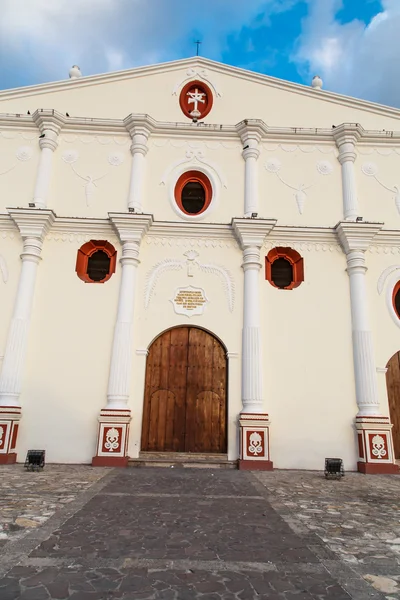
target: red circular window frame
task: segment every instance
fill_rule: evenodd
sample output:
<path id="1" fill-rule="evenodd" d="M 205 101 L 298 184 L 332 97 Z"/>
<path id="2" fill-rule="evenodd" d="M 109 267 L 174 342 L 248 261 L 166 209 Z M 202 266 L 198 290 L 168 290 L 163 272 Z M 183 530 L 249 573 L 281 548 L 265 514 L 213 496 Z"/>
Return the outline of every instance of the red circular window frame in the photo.
<path id="1" fill-rule="evenodd" d="M 78 251 L 76 265 L 76 272 L 79 278 L 86 283 L 103 283 L 109 280 L 115 271 L 116 267 L 117 250 L 108 241 L 98 240 L 91 240 L 83 245 Z M 87 272 L 89 259 L 93 254 L 100 250 L 106 253 L 110 259 L 110 264 L 109 271 L 105 278 L 99 281 L 95 281 L 90 278 Z"/>
<path id="2" fill-rule="evenodd" d="M 291 290 L 301 285 L 304 280 L 304 264 L 303 259 L 297 251 L 289 247 L 276 247 L 269 252 L 265 259 L 266 273 L 265 272 L 266 278 L 272 286 L 278 289 Z M 272 264 L 279 258 L 284 258 L 292 265 L 293 271 L 293 279 L 290 285 L 284 288 L 278 288 L 272 279 Z"/>
<path id="3" fill-rule="evenodd" d="M 392 297 L 392 302 L 393 308 L 397 317 L 400 319 L 400 315 L 397 310 L 396 307 L 395 300 L 396 296 L 400 289 L 400 281 L 398 281 L 395 286 L 393 290 Z"/>
<path id="4" fill-rule="evenodd" d="M 200 81 L 194 80 L 196 81 L 191 81 L 186 84 L 181 91 L 179 101 L 181 109 L 185 116 L 191 119 L 193 118 L 190 113 L 193 108 L 191 107 L 189 108 L 187 104 L 187 93 L 192 87 L 196 87 L 200 88 L 202 92 L 206 94 L 206 102 L 203 110 L 199 109 L 201 114 L 199 120 L 205 118 L 210 112 L 212 108 L 213 104 L 213 95 L 211 89 L 207 85 Z"/>
<path id="5" fill-rule="evenodd" d="M 212 197 L 212 186 L 210 181 L 206 175 L 198 171 L 189 171 L 182 174 L 178 179 L 176 183 L 174 192 L 176 204 L 183 213 L 189 216 L 195 217 L 205 212 L 211 203 Z M 198 213 L 190 213 L 185 210 L 182 203 L 182 192 L 185 185 L 190 182 L 196 182 L 200 183 L 205 191 L 205 202 L 203 208 Z"/>

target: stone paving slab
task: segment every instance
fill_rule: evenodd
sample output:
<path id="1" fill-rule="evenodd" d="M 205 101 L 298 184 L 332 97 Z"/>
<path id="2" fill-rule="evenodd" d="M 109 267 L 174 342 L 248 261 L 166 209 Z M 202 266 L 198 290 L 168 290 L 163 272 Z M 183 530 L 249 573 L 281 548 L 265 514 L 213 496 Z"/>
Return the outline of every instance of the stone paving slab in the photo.
<path id="1" fill-rule="evenodd" d="M 24 537 L 10 539 L 0 551 L 0 600 L 111 600 L 115 599 L 182 600 L 260 600 L 264 599 L 285 600 L 381 600 L 398 597 L 389 593 L 390 585 L 382 595 L 376 581 L 369 580 L 325 541 L 309 520 L 300 518 L 303 508 L 287 497 L 289 487 L 298 488 L 302 506 L 308 505 L 306 490 L 316 503 L 320 486 L 322 502 L 329 501 L 334 489 L 327 487 L 321 474 L 274 472 L 271 478 L 235 471 L 143 469 L 101 470 L 104 475 L 91 482 L 78 476 L 77 481 L 81 489 L 72 500 L 61 507 L 41 526 L 27 531 Z M 48 492 L 45 477 L 35 491 L 44 498 Z M 72 477 L 63 489 L 51 481 L 50 488 L 68 493 L 68 488 L 74 486 Z M 357 494 L 358 479 L 354 479 L 353 488 L 348 490 L 349 498 Z M 373 510 L 369 517 L 373 521 L 377 515 Z M 294 502 L 291 510 L 285 503 Z"/>
<path id="2" fill-rule="evenodd" d="M 356 473 L 347 473 L 341 481 L 326 480 L 322 473 L 277 471 L 269 473 L 256 473 L 257 478 L 267 493 L 267 499 L 293 530 L 302 535 L 307 532 L 314 532 L 336 556 L 375 588 L 393 599 L 400 598 L 400 477 L 396 475 L 390 476 L 367 476 Z"/>
<path id="3" fill-rule="evenodd" d="M 106 475 L 107 470 L 83 465 L 47 465 L 43 471 L 37 472 L 26 472 L 22 465 L 0 465 L 0 549 L 8 540 L 18 539 L 24 536 L 28 531 L 39 526 L 44 523 L 55 513 L 71 502 L 80 494 Z"/>

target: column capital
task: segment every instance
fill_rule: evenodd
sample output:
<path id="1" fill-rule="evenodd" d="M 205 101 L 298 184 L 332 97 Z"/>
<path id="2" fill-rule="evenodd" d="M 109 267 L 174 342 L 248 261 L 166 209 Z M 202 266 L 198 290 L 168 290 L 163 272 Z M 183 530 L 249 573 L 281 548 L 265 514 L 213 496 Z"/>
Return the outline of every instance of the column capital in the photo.
<path id="1" fill-rule="evenodd" d="M 264 121 L 256 119 L 245 119 L 239 123 L 235 126 L 238 133 L 240 137 L 241 141 L 244 146 L 248 145 L 253 148 L 257 146 L 266 132 L 267 127 Z"/>
<path id="2" fill-rule="evenodd" d="M 364 134 L 364 129 L 360 124 L 356 123 L 343 123 L 333 128 L 333 137 L 338 147 L 342 144 L 348 142 L 356 144 Z"/>
<path id="3" fill-rule="evenodd" d="M 109 213 L 109 218 L 119 238 L 121 243 L 128 242 L 135 242 L 136 244 L 140 244 L 140 242 L 151 226 L 153 222 L 153 216 L 151 215 L 130 213 Z"/>
<path id="4" fill-rule="evenodd" d="M 261 248 L 266 238 L 275 226 L 277 221 L 273 219 L 249 219 L 233 218 L 231 224 L 232 228 L 236 238 L 243 250 L 250 247 L 254 247 Z"/>
<path id="5" fill-rule="evenodd" d="M 32 116 L 33 120 L 38 127 L 42 136 L 44 137 L 39 138 L 39 144 L 41 148 L 49 148 L 53 151 L 56 149 L 58 144 L 57 139 L 62 127 L 67 119 L 64 116 L 58 112 L 52 109 L 37 109 Z"/>
<path id="6" fill-rule="evenodd" d="M 341 246 L 346 255 L 353 251 L 365 252 L 368 248 L 374 238 L 382 228 L 384 224 L 382 223 L 356 222 L 343 221 L 336 225 L 335 229 Z"/>
<path id="7" fill-rule="evenodd" d="M 126 129 L 132 138 L 136 135 L 143 135 L 147 140 L 151 133 L 155 131 L 157 124 L 155 120 L 148 115 L 144 114 L 131 114 L 124 118 L 123 122 Z"/>
<path id="8" fill-rule="evenodd" d="M 36 238 L 42 242 L 55 221 L 56 217 L 55 213 L 51 210 L 45 209 L 8 208 L 7 210 L 10 216 L 19 229 L 22 238 Z"/>

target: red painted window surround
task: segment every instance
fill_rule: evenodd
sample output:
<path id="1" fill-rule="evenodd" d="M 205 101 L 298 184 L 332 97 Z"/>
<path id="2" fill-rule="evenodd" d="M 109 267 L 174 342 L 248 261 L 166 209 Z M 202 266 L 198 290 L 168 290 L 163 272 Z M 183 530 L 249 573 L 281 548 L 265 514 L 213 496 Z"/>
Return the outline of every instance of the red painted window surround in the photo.
<path id="1" fill-rule="evenodd" d="M 193 91 L 197 88 L 200 92 L 206 94 L 205 98 L 205 103 L 199 103 L 198 109 L 201 114 L 199 119 L 205 118 L 210 112 L 212 108 L 213 102 L 213 95 L 211 90 L 205 83 L 195 80 L 187 83 L 183 88 L 180 94 L 179 99 L 180 106 L 182 111 L 188 118 L 192 119 L 191 112 L 194 107 L 193 103 L 189 104 L 188 102 L 189 98 L 186 94 L 190 91 Z"/>
<path id="2" fill-rule="evenodd" d="M 284 258 L 292 265 L 293 273 L 293 279 L 290 285 L 281 289 L 291 290 L 299 286 L 304 280 L 304 264 L 303 259 L 297 251 L 288 247 L 276 247 L 271 250 L 266 257 L 265 262 L 266 271 L 265 274 L 266 279 L 270 282 L 272 286 L 277 287 L 272 280 L 272 275 L 271 271 L 272 265 L 277 258 Z"/>
<path id="3" fill-rule="evenodd" d="M 78 251 L 76 265 L 76 273 L 80 279 L 87 283 L 103 283 L 110 279 L 116 268 L 116 263 L 117 251 L 108 241 L 98 240 L 91 240 L 83 245 Z M 105 278 L 100 281 L 93 281 L 89 276 L 87 272 L 88 268 L 88 260 L 96 251 L 102 251 L 106 253 L 110 259 L 110 264 L 108 273 Z"/>
<path id="4" fill-rule="evenodd" d="M 187 171 L 180 176 L 175 185 L 175 201 L 182 212 L 189 215 L 195 216 L 204 212 L 210 205 L 212 198 L 212 188 L 211 183 L 207 176 L 201 172 L 197 171 Z M 205 192 L 205 202 L 203 208 L 197 213 L 190 213 L 185 210 L 182 204 L 182 190 L 188 182 L 197 182 L 201 184 Z"/>

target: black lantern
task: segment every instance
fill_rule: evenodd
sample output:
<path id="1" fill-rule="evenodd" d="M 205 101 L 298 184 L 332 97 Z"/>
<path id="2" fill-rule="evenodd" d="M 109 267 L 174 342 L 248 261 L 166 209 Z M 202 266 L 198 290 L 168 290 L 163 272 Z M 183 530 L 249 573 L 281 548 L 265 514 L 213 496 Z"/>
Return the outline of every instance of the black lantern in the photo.
<path id="1" fill-rule="evenodd" d="M 340 458 L 325 458 L 325 469 L 324 473 L 326 478 L 339 479 L 343 477 L 345 473 L 344 474 L 343 460 Z"/>
<path id="2" fill-rule="evenodd" d="M 45 450 L 28 450 L 24 466 L 27 471 L 34 471 L 34 470 L 38 471 L 44 468 L 45 464 Z"/>

